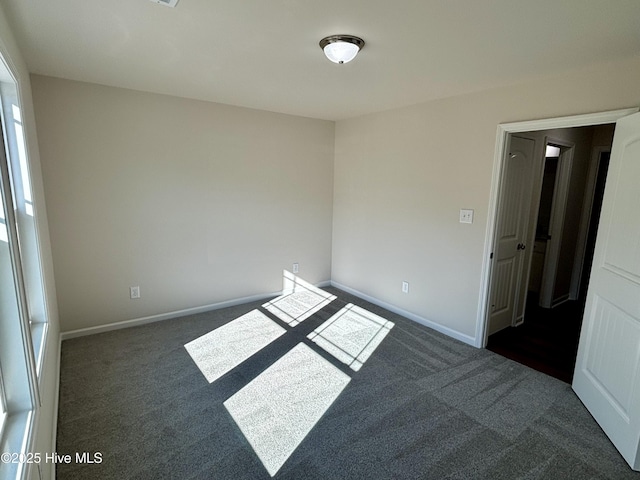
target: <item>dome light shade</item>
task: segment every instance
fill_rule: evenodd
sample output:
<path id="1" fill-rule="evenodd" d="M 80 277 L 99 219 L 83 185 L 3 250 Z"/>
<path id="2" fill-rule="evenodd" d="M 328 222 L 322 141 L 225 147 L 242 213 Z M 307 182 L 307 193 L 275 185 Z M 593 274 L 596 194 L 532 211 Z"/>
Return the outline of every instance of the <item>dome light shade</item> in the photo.
<path id="1" fill-rule="evenodd" d="M 361 38 L 349 35 L 335 35 L 323 38 L 320 42 L 320 46 L 329 60 L 335 63 L 340 64 L 347 63 L 355 58 L 357 54 L 363 47 L 365 42 Z"/>

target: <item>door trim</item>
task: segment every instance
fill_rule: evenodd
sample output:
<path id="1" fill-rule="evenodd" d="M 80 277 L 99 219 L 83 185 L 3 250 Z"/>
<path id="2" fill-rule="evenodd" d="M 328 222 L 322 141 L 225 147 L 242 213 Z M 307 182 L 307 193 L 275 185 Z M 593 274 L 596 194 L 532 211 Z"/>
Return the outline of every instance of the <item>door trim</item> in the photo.
<path id="1" fill-rule="evenodd" d="M 556 283 L 557 269 L 560 258 L 560 251 L 562 244 L 563 234 L 571 173 L 573 166 L 573 159 L 575 148 L 574 143 L 547 136 L 545 140 L 544 147 L 549 144 L 562 147 L 558 163 L 552 203 L 550 232 L 552 232 L 551 237 L 547 244 L 542 278 L 539 305 L 545 308 L 551 308 L 562 302 L 554 298 L 554 291 Z M 562 301 L 568 300 L 568 295 L 561 297 Z"/>
<path id="2" fill-rule="evenodd" d="M 488 337 L 489 305 L 490 286 L 492 263 L 490 256 L 493 251 L 496 238 L 496 227 L 498 200 L 501 187 L 500 181 L 503 171 L 503 161 L 506 148 L 507 136 L 512 133 L 553 129 L 589 126 L 611 123 L 615 123 L 618 119 L 639 112 L 640 108 L 639 107 L 588 114 L 500 124 L 497 126 L 496 142 L 492 172 L 491 186 L 484 246 L 476 324 L 475 346 L 479 348 L 486 347 Z"/>
<path id="3" fill-rule="evenodd" d="M 587 237 L 591 222 L 597 177 L 598 177 L 601 167 L 601 157 L 603 153 L 611 153 L 611 145 L 606 146 L 596 146 L 592 148 L 592 153 L 587 177 L 587 181 L 583 203 L 583 208 L 578 239 L 576 249 L 576 257 L 574 261 L 574 268 L 571 285 L 570 299 L 574 300 L 578 298 L 581 287 L 582 277 L 586 253 Z"/>

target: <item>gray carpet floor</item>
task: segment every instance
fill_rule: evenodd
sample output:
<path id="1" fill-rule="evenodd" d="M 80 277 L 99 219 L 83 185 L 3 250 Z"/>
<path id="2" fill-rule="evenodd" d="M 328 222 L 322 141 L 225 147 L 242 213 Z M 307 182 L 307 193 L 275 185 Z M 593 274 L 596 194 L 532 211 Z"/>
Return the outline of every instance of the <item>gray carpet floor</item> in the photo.
<path id="1" fill-rule="evenodd" d="M 278 479 L 625 479 L 640 480 L 640 473 L 632 472 L 567 384 L 486 350 L 476 349 L 334 288 L 325 289 L 339 298 L 294 329 L 277 320 L 288 332 L 212 384 L 208 383 L 185 349 L 184 344 L 258 307 L 262 301 L 167 321 L 63 341 L 62 346 L 57 453 L 101 452 L 102 463 L 57 465 L 57 479 L 267 479 L 271 478 L 222 403 L 228 399 L 299 343 L 303 342 L 350 377 L 351 381 L 274 477 Z M 394 327 L 360 370 L 355 372 L 305 337 L 349 301 L 395 323 Z"/>

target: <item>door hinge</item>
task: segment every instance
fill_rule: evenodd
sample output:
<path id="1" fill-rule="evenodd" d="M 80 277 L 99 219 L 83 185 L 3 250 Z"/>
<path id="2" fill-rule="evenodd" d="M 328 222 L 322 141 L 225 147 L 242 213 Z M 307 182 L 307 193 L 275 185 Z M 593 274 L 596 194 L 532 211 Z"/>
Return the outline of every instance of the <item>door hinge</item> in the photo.
<path id="1" fill-rule="evenodd" d="M 493 255 L 494 255 L 492 251 L 490 254 L 490 259 L 493 259 Z"/>

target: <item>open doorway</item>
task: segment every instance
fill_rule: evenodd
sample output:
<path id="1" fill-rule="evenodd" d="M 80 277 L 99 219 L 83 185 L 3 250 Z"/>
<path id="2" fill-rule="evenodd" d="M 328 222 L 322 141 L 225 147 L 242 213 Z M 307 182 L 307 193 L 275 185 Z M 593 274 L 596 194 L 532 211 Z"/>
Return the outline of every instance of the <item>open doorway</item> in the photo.
<path id="1" fill-rule="evenodd" d="M 516 298 L 512 323 L 496 331 L 490 328 L 487 346 L 490 350 L 560 379 L 568 383 L 572 380 L 592 259 L 614 128 L 613 124 L 524 132 L 516 134 L 534 141 L 536 146 L 532 160 L 531 199 L 529 208 L 525 207 L 522 214 L 528 212 L 521 245 L 522 267 L 515 282 L 522 292 Z M 514 181 L 506 176 L 507 181 Z"/>
<path id="2" fill-rule="evenodd" d="M 592 208 L 584 208 L 581 202 L 579 214 L 566 214 L 566 222 L 578 220 L 579 228 L 564 228 L 567 238 L 577 235 L 578 241 L 573 247 L 574 268 L 558 268 L 565 276 L 571 271 L 568 301 L 579 297 L 588 273 L 587 296 L 572 383 L 572 389 L 605 432 L 632 469 L 640 470 L 640 413 L 636 407 L 640 400 L 640 370 L 629 359 L 638 357 L 640 350 L 640 226 L 636 213 L 640 207 L 640 198 L 637 194 L 637 180 L 640 174 L 640 108 L 621 110 L 576 116 L 499 125 L 495 153 L 488 227 L 477 330 L 478 346 L 486 346 L 491 329 L 492 303 L 501 287 L 497 248 L 502 235 L 501 221 L 505 172 L 509 169 L 510 137 L 525 132 L 554 128 L 565 128 L 600 125 L 615 122 L 615 132 L 606 176 L 590 166 L 585 183 L 595 191 L 597 182 L 605 184 L 601 216 L 595 237 L 595 249 L 591 268 L 583 268 L 588 252 L 589 228 L 582 228 L 592 218 Z M 596 151 L 592 157 L 606 165 L 608 154 Z M 512 282 L 511 299 L 518 299 L 518 282 Z M 530 250 L 520 248 L 521 257 Z M 529 322 L 525 314 L 523 327 Z M 566 288 L 564 279 L 559 285 Z"/>
<path id="3" fill-rule="evenodd" d="M 551 239 L 551 218 L 554 194 L 556 190 L 555 186 L 557 179 L 560 149 L 559 147 L 547 148 L 547 153 L 545 158 L 541 191 L 539 205 L 538 216 L 535 229 L 535 234 L 528 285 L 529 296 L 528 300 L 539 303 L 542 286 L 542 281 L 545 263 L 548 257 L 547 252 L 548 243 Z M 535 299 L 530 295 L 535 293 Z"/>

